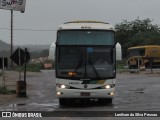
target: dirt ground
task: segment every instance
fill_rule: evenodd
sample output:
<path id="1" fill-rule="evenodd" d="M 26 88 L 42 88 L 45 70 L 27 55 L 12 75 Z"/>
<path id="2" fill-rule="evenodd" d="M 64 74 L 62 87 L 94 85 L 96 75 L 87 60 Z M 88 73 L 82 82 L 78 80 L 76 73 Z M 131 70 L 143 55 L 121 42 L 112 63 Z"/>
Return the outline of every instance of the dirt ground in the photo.
<path id="1" fill-rule="evenodd" d="M 4 71 L 4 75 L 5 85 L 7 88 L 7 89 L 11 90 L 16 91 L 17 81 L 18 81 L 20 77 L 18 76 L 20 76 L 19 72 L 15 71 Z M 0 106 L 7 104 L 14 100 L 16 97 L 16 93 L 14 93 L 10 95 L 2 94 L 0 94 Z M 27 72 L 27 76 L 31 77 L 33 76 L 37 76 L 35 75 L 39 74 L 41 73 Z M 1 74 L 0 79 L 0 86 L 3 86 L 4 84 L 3 80 L 3 76 Z M 25 74 L 21 73 L 21 80 L 23 80 L 23 75 Z M 1 70 L 0 73 L 2 73 Z"/>

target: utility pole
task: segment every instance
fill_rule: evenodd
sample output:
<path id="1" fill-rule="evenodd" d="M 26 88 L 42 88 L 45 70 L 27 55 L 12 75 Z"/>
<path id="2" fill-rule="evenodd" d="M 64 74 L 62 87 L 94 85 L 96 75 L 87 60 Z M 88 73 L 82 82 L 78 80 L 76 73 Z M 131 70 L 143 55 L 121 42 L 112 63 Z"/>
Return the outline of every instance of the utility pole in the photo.
<path id="1" fill-rule="evenodd" d="M 10 55 L 12 55 L 13 51 L 13 10 L 11 10 L 11 42 Z M 13 66 L 13 61 L 11 59 L 11 69 Z"/>

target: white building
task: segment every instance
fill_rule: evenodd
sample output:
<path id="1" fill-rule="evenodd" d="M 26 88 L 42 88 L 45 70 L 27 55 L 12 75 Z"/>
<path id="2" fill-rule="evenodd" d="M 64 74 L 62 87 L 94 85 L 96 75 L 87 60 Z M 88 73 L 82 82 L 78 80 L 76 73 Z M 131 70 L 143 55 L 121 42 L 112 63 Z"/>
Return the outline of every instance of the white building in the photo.
<path id="1" fill-rule="evenodd" d="M 52 60 L 55 60 L 55 42 L 53 42 L 50 47 L 49 52 L 49 57 L 48 58 Z"/>
<path id="2" fill-rule="evenodd" d="M 116 60 L 122 60 L 122 51 L 120 43 L 117 43 L 116 46 Z"/>

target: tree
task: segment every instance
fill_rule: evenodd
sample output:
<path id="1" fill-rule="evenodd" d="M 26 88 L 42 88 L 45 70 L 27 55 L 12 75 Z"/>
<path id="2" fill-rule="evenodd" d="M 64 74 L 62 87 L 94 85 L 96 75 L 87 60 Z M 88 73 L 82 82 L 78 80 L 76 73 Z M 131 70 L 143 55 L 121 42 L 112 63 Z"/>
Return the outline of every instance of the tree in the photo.
<path id="1" fill-rule="evenodd" d="M 122 46 L 123 57 L 125 58 L 127 55 L 127 48 L 129 47 L 141 45 L 160 45 L 160 29 L 158 25 L 157 24 L 155 25 L 152 24 L 153 20 L 150 20 L 149 18 L 142 20 L 141 20 L 138 18 L 133 21 L 130 21 L 124 20 L 120 23 L 115 25 L 116 37 L 117 42 L 119 42 Z"/>

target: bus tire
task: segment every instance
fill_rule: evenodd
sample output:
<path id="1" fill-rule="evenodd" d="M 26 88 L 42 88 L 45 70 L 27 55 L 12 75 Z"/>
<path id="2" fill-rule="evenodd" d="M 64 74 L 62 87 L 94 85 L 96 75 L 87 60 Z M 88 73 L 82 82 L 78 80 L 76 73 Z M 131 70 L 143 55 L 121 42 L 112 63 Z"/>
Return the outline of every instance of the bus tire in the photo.
<path id="1" fill-rule="evenodd" d="M 100 104 L 112 104 L 112 98 L 101 98 L 98 100 Z"/>
<path id="2" fill-rule="evenodd" d="M 108 98 L 107 100 L 107 104 L 108 103 L 112 104 L 113 99 L 112 98 Z"/>
<path id="3" fill-rule="evenodd" d="M 59 98 L 59 104 L 63 106 L 64 105 L 66 105 L 66 99 L 64 98 Z"/>

